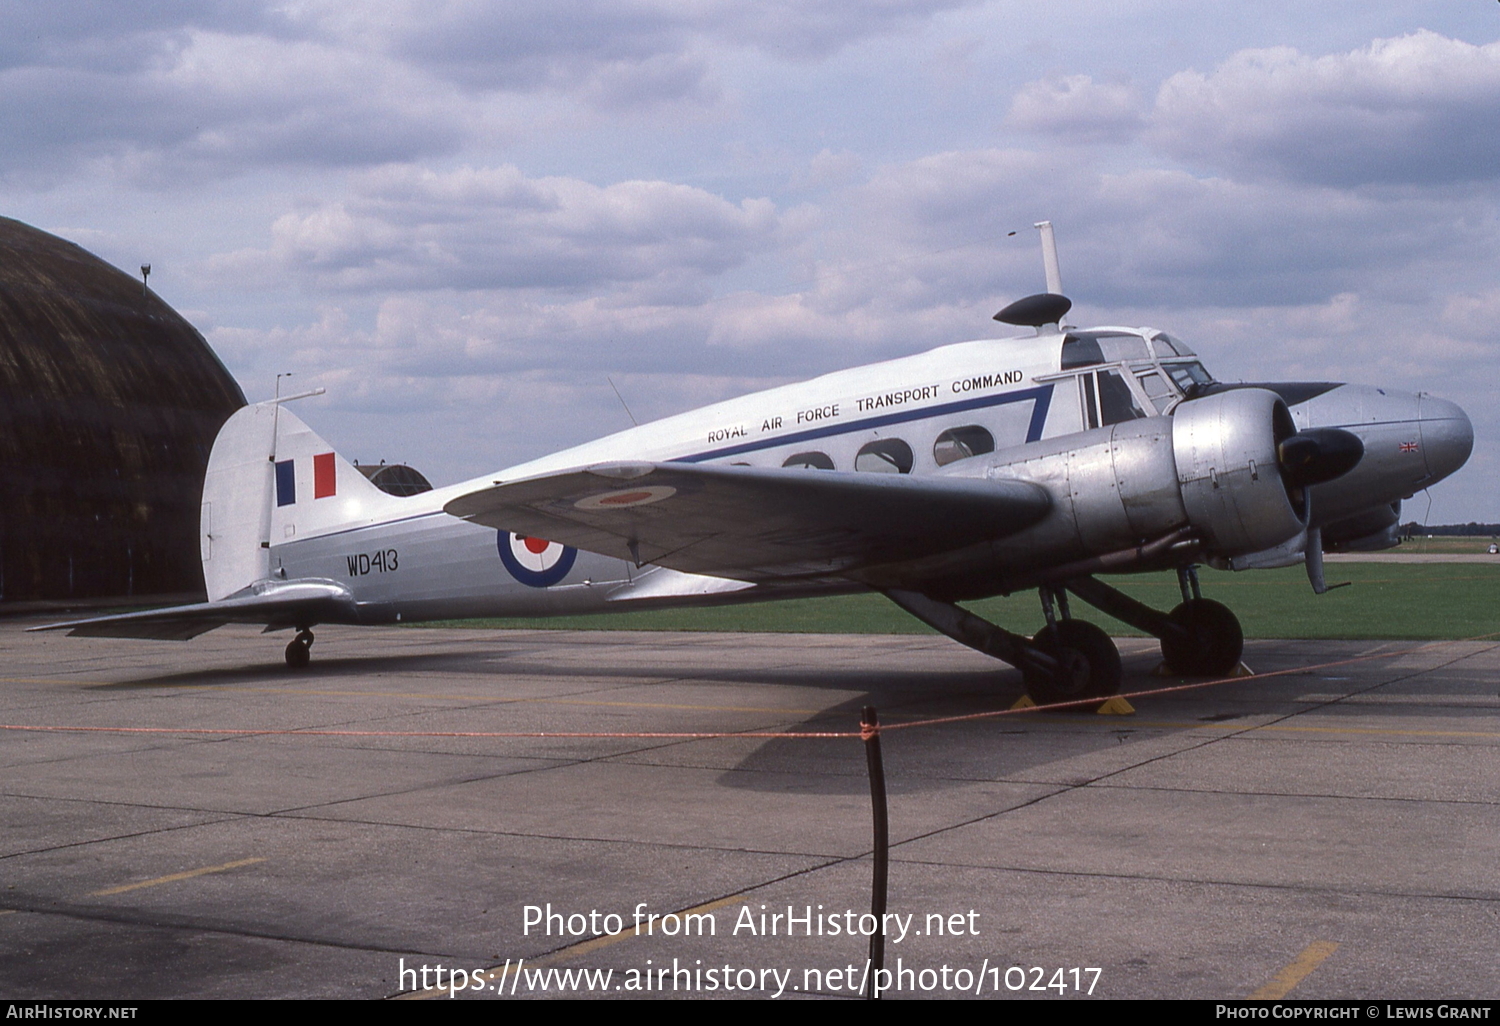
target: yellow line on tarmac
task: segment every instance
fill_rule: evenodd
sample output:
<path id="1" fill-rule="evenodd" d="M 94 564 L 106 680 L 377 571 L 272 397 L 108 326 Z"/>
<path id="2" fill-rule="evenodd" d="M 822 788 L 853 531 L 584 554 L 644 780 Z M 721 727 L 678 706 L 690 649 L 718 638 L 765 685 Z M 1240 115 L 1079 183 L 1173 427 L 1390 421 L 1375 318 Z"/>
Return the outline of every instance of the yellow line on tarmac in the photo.
<path id="1" fill-rule="evenodd" d="M 1315 941 L 1304 949 L 1295 960 L 1284 968 L 1269 982 L 1248 996 L 1249 1000 L 1278 1000 L 1283 998 L 1339 948 L 1338 942 Z"/>
<path id="2" fill-rule="evenodd" d="M 265 861 L 265 858 L 258 857 L 240 860 L 216 866 L 206 867 L 182 872 L 135 883 L 90 892 L 90 896 L 108 896 L 210 874 L 214 874 Z"/>
<path id="3" fill-rule="evenodd" d="M 534 960 L 522 960 L 528 965 L 538 968 L 542 968 L 567 958 L 581 956 L 614 944 L 640 935 L 633 929 L 616 934 L 597 937 L 568 946 Z M 694 914 L 703 914 L 746 899 L 744 894 L 738 894 L 726 898 L 669 913 L 682 917 Z M 507 975 L 520 971 L 520 965 L 508 962 L 481 970 L 497 990 L 503 988 Z M 395 996 L 391 1000 L 424 1000 L 452 995 L 448 989 L 433 988 L 428 990 L 403 993 Z"/>

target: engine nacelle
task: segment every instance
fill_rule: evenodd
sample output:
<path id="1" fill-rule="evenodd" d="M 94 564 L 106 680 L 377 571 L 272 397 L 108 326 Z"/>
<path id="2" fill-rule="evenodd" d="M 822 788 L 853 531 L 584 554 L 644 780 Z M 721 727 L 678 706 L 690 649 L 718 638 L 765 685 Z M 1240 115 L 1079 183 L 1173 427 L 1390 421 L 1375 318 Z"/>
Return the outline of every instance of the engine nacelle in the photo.
<path id="1" fill-rule="evenodd" d="M 1137 419 L 995 453 L 987 462 L 960 460 L 951 471 L 961 477 L 982 473 L 997 480 L 1033 482 L 1048 491 L 1053 507 L 1044 520 L 1029 529 L 990 544 L 991 578 L 976 572 L 972 552 L 956 557 L 955 571 L 980 579 L 1009 578 L 1062 562 L 1123 553 L 1188 528 L 1200 539 L 1204 561 L 1225 566 L 1235 557 L 1295 546 L 1308 528 L 1306 488 L 1284 470 L 1281 444 L 1299 433 L 1284 402 L 1272 391 L 1249 388 L 1232 390 L 1178 404 L 1172 416 Z M 1315 452 L 1310 464 L 1316 470 L 1325 468 Z"/>
<path id="2" fill-rule="evenodd" d="M 1244 387 L 1181 403 L 1173 413 L 1173 449 L 1182 501 L 1190 524 L 1203 536 L 1205 549 L 1214 556 L 1230 557 L 1272 549 L 1305 530 L 1309 521 L 1305 490 L 1288 484 L 1282 476 L 1279 445 L 1297 432 L 1284 400 L 1269 390 Z"/>

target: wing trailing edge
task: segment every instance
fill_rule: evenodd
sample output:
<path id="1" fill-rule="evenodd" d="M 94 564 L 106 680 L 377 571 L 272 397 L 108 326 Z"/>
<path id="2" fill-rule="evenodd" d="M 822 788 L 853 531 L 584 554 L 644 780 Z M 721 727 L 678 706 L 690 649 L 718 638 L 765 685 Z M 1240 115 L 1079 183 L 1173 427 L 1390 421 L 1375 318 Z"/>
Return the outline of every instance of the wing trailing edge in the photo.
<path id="1" fill-rule="evenodd" d="M 466 520 L 644 564 L 651 563 L 686 572 L 757 582 L 804 576 L 847 576 L 865 567 L 900 563 L 1003 538 L 1029 527 L 1047 514 L 1052 502 L 1043 487 L 1026 482 L 675 463 L 612 463 L 498 484 L 449 500 L 444 511 Z"/>
<path id="2" fill-rule="evenodd" d="M 333 582 L 317 581 L 294 581 L 290 582 L 269 582 L 228 599 L 37 626 L 29 631 L 68 631 L 70 636 L 134 638 L 164 640 L 187 640 L 229 623 L 261 624 L 271 629 L 338 620 L 350 622 L 355 613 L 355 605 L 347 589 Z"/>

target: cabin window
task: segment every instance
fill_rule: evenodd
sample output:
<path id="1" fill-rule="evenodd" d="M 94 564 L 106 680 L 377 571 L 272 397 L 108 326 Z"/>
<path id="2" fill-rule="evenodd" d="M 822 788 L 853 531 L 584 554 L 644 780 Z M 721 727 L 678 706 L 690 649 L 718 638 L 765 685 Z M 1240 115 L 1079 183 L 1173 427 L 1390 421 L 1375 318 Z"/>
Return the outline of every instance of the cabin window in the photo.
<path id="1" fill-rule="evenodd" d="M 995 448 L 994 438 L 988 430 L 979 425 L 968 425 L 947 430 L 938 436 L 933 448 L 934 459 L 940 467 L 975 456 L 993 452 Z"/>
<path id="2" fill-rule="evenodd" d="M 787 458 L 782 465 L 783 467 L 794 468 L 830 470 L 834 470 L 834 463 L 828 455 L 818 451 L 809 451 L 795 454 Z"/>
<path id="3" fill-rule="evenodd" d="M 855 458 L 854 469 L 860 472 L 891 473 L 909 474 L 914 464 L 914 453 L 910 446 L 899 438 L 887 438 L 874 440 L 861 448 Z"/>

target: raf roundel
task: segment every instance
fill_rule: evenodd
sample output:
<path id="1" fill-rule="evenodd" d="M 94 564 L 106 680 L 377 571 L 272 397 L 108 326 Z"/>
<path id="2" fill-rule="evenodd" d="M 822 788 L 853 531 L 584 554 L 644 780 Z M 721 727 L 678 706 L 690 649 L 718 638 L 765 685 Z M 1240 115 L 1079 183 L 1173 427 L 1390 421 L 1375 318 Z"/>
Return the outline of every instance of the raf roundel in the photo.
<path id="1" fill-rule="evenodd" d="M 577 549 L 559 543 L 502 531 L 497 534 L 497 543 L 500 559 L 509 573 L 522 584 L 538 588 L 548 587 L 561 581 L 573 567 L 577 556 Z"/>
<path id="2" fill-rule="evenodd" d="M 668 498 L 676 493 L 676 488 L 669 486 L 642 486 L 642 487 L 612 491 L 586 497 L 575 502 L 573 507 L 583 510 L 603 510 L 629 508 L 651 504 Z"/>

